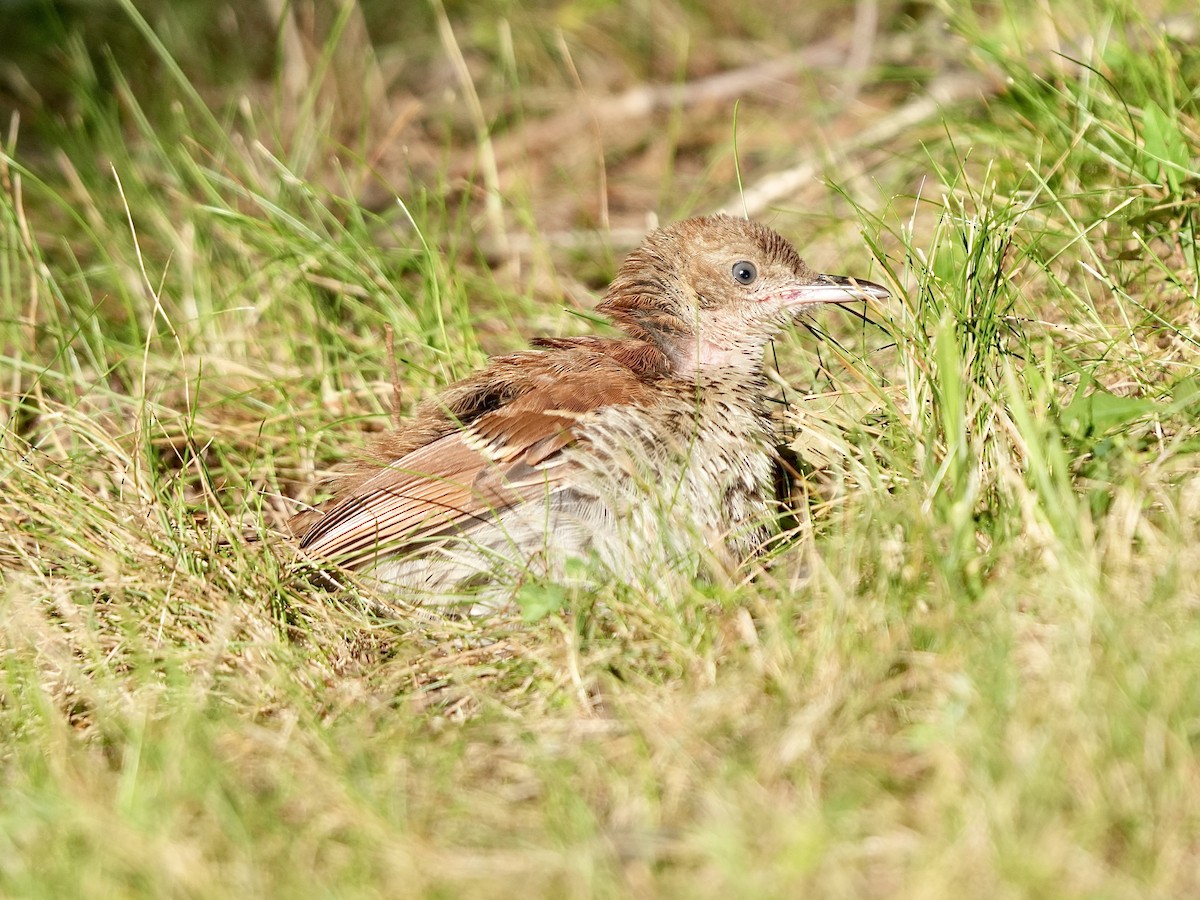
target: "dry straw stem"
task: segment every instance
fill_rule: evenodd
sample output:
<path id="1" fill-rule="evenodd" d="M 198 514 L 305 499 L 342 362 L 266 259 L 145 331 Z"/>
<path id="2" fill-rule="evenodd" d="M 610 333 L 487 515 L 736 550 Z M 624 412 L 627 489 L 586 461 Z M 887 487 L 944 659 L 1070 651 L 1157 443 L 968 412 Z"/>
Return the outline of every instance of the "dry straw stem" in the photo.
<path id="1" fill-rule="evenodd" d="M 945 115 L 947 106 L 980 98 L 994 82 L 973 73 L 955 72 L 941 74 L 915 99 L 883 115 L 875 122 L 829 148 L 826 157 L 844 162 L 862 151 L 891 143 L 909 130 Z M 760 217 L 774 207 L 791 199 L 814 182 L 828 165 L 822 159 L 804 161 L 794 166 L 761 177 L 723 207 L 723 211 L 735 214 L 743 213 L 750 218 Z"/>

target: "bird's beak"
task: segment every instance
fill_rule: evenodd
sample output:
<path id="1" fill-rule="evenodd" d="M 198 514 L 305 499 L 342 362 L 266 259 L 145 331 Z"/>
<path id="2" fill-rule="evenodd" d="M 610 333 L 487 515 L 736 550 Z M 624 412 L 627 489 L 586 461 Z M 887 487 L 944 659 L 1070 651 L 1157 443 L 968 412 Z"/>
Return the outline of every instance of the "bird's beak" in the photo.
<path id="1" fill-rule="evenodd" d="M 787 307 L 796 308 L 825 303 L 846 303 L 875 300 L 882 301 L 890 298 L 890 292 L 881 285 L 847 276 L 822 275 L 817 276 L 817 281 L 782 292 L 781 296 Z"/>

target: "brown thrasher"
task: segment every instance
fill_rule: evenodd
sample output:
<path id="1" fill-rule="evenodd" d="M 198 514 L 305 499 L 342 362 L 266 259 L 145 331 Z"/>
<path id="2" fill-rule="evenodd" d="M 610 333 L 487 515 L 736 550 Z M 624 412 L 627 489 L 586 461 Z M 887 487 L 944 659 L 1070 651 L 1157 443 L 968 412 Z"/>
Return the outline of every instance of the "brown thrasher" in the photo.
<path id="1" fill-rule="evenodd" d="M 624 262 L 597 310 L 611 318 L 627 337 L 535 338 L 535 350 L 493 358 L 487 367 L 420 404 L 408 424 L 377 442 L 372 463 L 358 465 L 339 483 L 327 504 L 295 517 L 292 527 L 309 556 L 369 572 L 410 603 L 450 603 L 465 591 L 486 585 L 489 606 L 503 600 L 514 581 L 529 572 L 563 578 L 577 557 L 621 580 L 657 581 L 675 575 L 694 576 L 702 562 L 728 568 L 753 556 L 773 531 L 775 440 L 765 401 L 764 347 L 792 318 L 818 304 L 887 298 L 889 292 L 874 283 L 814 273 L 785 239 L 764 225 L 719 214 L 689 219 L 652 233 Z"/>

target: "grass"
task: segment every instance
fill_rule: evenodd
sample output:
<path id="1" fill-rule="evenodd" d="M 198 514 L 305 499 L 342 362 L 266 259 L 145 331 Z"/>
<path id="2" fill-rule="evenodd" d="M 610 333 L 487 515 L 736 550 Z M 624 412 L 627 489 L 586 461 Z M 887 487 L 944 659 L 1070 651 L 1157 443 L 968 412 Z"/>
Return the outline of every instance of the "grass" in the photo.
<path id="1" fill-rule="evenodd" d="M 334 594 L 311 582 L 279 529 L 318 478 L 386 424 L 395 399 L 385 333 L 392 330 L 401 408 L 533 334 L 573 332 L 648 211 L 668 218 L 735 200 L 731 101 L 670 106 L 660 119 L 574 128 L 578 77 L 592 97 L 749 65 L 811 41 L 813 22 L 762 3 L 740 18 L 715 4 L 489 4 L 423 8 L 407 33 L 366 2 L 308 20 L 301 4 L 280 30 L 242 9 L 200 29 L 190 6 L 124 4 L 105 59 L 87 20 L 61 23 L 65 80 L 8 82 L 20 108 L 0 152 L 0 778 L 0 893 L 7 895 L 227 896 L 231 893 L 474 896 L 961 896 L 1194 896 L 1200 847 L 1200 626 L 1196 620 L 1200 531 L 1197 208 L 1200 62 L 1191 7 L 1099 0 L 1071 11 L 1015 1 L 976 13 L 883 9 L 872 69 L 775 79 L 743 97 L 736 122 L 742 176 L 748 183 L 804 159 L 829 158 L 823 179 L 761 216 L 798 241 L 813 264 L 891 284 L 896 299 L 862 321 L 828 312 L 776 343 L 786 420 L 800 464 L 795 538 L 737 585 L 697 584 L 665 605 L 618 584 L 597 595 L 545 585 L 540 617 L 468 622 L 383 618 L 361 585 Z M 980 89 L 876 146 L 839 143 L 947 71 L 979 79 Z M 189 38 L 233 21 L 249 37 L 232 49 Z M 849 35 L 851 13 L 826 9 L 826 33 Z M 468 111 L 457 52 L 479 100 Z"/>

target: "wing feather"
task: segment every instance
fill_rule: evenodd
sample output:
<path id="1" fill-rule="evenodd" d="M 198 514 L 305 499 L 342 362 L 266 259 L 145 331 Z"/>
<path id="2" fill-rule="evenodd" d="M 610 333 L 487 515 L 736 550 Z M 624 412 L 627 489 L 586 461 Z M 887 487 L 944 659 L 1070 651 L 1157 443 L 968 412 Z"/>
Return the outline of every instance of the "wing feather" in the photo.
<path id="1" fill-rule="evenodd" d="M 541 371 L 529 374 L 520 389 L 510 390 L 508 400 L 453 429 L 414 447 L 399 435 L 398 458 L 356 483 L 304 532 L 299 543 L 313 555 L 332 559 L 349 568 L 370 565 L 384 556 L 400 555 L 434 539 L 493 521 L 496 515 L 523 502 L 541 502 L 570 483 L 570 463 L 563 451 L 580 439 L 578 424 L 596 409 L 640 401 L 649 387 L 629 365 L 584 347 L 549 352 Z M 466 409 L 475 402 L 460 398 L 457 404 Z M 562 366 L 551 365 L 556 358 L 564 361 Z"/>
<path id="2" fill-rule="evenodd" d="M 490 521 L 496 514 L 519 503 L 547 495 L 561 487 L 563 472 L 541 442 L 553 437 L 557 453 L 570 444 L 570 438 L 561 434 L 573 423 L 560 417 L 535 413 L 536 423 L 522 422 L 517 416 L 510 434 L 481 419 L 481 427 L 449 434 L 404 456 L 362 483 L 355 491 L 338 502 L 302 536 L 301 545 L 315 555 L 334 559 L 343 565 L 353 567 L 371 563 L 383 554 L 398 554 L 440 536 Z M 540 446 L 534 465 L 524 458 L 529 443 Z"/>

